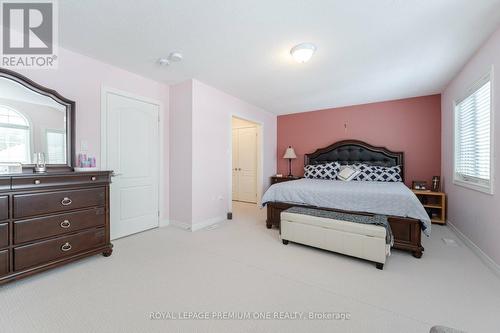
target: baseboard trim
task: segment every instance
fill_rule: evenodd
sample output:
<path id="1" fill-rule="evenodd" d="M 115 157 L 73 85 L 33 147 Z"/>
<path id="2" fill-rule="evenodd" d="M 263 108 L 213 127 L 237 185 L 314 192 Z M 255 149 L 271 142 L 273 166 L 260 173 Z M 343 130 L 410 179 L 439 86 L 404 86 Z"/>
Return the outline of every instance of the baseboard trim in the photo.
<path id="1" fill-rule="evenodd" d="M 160 220 L 159 225 L 160 228 L 165 227 L 170 225 L 170 221 L 167 219 L 163 219 L 165 220 Z"/>
<path id="2" fill-rule="evenodd" d="M 193 225 L 189 223 L 172 220 L 171 220 L 164 226 L 168 225 L 188 231 L 194 232 L 197 231 L 204 229 L 210 226 L 227 220 L 225 216 L 220 216 L 218 217 L 212 218 Z"/>
<path id="3" fill-rule="evenodd" d="M 227 220 L 226 217 L 227 216 L 221 216 L 213 218 L 212 218 L 199 223 L 197 223 L 191 226 L 191 231 L 197 231 L 206 228 L 210 226 Z"/>
<path id="4" fill-rule="evenodd" d="M 191 229 L 191 225 L 188 223 L 172 220 L 170 220 L 169 223 L 169 225 L 174 227 L 188 231 Z"/>
<path id="5" fill-rule="evenodd" d="M 470 248 L 477 257 L 494 273 L 500 278 L 500 266 L 479 247 L 471 240 L 456 227 L 453 223 L 448 220 L 447 224 L 450 228 L 466 246 Z"/>

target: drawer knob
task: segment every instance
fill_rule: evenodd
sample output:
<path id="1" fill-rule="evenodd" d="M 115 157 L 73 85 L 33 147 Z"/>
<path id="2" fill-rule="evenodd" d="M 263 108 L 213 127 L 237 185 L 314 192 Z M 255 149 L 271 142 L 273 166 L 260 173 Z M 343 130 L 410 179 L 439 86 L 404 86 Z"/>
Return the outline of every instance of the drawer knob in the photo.
<path id="1" fill-rule="evenodd" d="M 40 180 L 36 179 L 35 181 L 34 179 L 34 184 L 37 185 L 38 185 L 42 182 Z"/>
<path id="2" fill-rule="evenodd" d="M 60 223 L 61 228 L 67 229 L 68 228 L 72 225 L 71 224 L 69 220 L 64 220 L 64 221 Z"/>
<path id="3" fill-rule="evenodd" d="M 68 242 L 65 243 L 65 244 L 61 246 L 61 250 L 64 252 L 70 251 L 72 248 L 71 244 Z"/>
<path id="4" fill-rule="evenodd" d="M 72 204 L 72 200 L 70 198 L 66 197 L 61 201 L 61 204 L 64 206 L 68 206 Z"/>
<path id="5" fill-rule="evenodd" d="M 91 179 L 91 181 L 96 181 L 97 178 L 94 176 L 92 176 Z"/>

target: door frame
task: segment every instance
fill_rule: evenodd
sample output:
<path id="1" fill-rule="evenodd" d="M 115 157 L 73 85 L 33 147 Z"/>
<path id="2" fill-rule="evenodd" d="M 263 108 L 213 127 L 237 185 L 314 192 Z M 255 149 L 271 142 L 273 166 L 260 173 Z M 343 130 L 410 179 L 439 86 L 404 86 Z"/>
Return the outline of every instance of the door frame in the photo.
<path id="1" fill-rule="evenodd" d="M 165 216 L 165 208 L 163 204 L 164 200 L 164 163 L 164 121 L 163 104 L 161 101 L 142 96 L 132 93 L 114 88 L 102 84 L 101 89 L 101 129 L 100 133 L 101 149 L 101 170 L 107 170 L 107 129 L 108 121 L 107 98 L 108 94 L 113 94 L 158 106 L 159 119 L 158 124 L 159 137 L 158 152 L 159 159 L 158 174 L 159 183 L 158 190 L 158 206 L 159 212 L 158 223 L 158 227 L 168 226 L 168 216 Z"/>
<path id="2" fill-rule="evenodd" d="M 257 197 L 256 204 L 259 208 L 261 205 L 262 197 L 264 186 L 263 170 L 264 164 L 264 134 L 264 125 L 261 121 L 253 119 L 235 112 L 229 114 L 229 128 L 228 132 L 230 145 L 229 150 L 230 154 L 228 159 L 229 181 L 229 188 L 228 205 L 230 213 L 233 211 L 232 188 L 232 150 L 233 146 L 232 133 L 233 128 L 232 123 L 232 118 L 238 118 L 255 124 L 257 131 L 257 164 L 256 187 Z"/>

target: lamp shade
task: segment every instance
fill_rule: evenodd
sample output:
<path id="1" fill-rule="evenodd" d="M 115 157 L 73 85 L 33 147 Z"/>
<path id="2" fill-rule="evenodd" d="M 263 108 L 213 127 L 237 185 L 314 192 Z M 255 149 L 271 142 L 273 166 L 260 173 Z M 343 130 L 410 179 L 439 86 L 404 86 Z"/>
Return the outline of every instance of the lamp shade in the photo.
<path id="1" fill-rule="evenodd" d="M 290 145 L 286 150 L 284 155 L 283 158 L 286 159 L 293 159 L 297 158 L 296 154 L 294 150 Z"/>

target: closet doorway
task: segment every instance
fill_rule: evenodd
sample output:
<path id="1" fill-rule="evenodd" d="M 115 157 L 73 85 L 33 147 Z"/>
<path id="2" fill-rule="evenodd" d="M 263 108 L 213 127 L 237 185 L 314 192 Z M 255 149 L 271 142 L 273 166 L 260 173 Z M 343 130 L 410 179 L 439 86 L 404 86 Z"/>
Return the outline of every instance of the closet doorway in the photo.
<path id="1" fill-rule="evenodd" d="M 257 203 L 258 158 L 259 154 L 259 125 L 255 123 L 235 117 L 232 117 L 232 197 L 233 201 L 238 201 L 250 203 Z"/>

